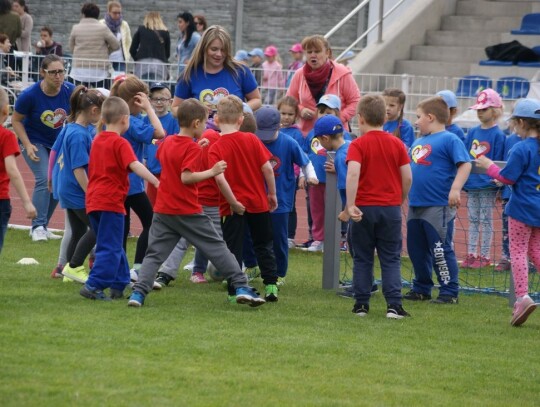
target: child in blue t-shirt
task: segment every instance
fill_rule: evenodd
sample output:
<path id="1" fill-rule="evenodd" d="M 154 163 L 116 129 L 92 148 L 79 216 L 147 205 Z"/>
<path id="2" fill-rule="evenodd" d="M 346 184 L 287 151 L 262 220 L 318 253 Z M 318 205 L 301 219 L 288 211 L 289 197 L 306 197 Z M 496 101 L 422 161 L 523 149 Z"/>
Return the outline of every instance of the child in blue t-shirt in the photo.
<path id="1" fill-rule="evenodd" d="M 430 300 L 433 286 L 432 273 L 434 268 L 440 286 L 438 299 L 431 301 L 438 304 L 454 304 L 458 302 L 458 266 L 453 246 L 454 219 L 461 202 L 460 198 L 461 190 L 471 170 L 471 160 L 463 144 L 455 134 L 446 131 L 445 126 L 448 120 L 449 113 L 447 105 L 441 97 L 433 97 L 420 102 L 417 108 L 417 120 L 415 124 L 423 136 L 414 141 L 410 150 L 413 181 L 409 196 L 409 211 L 407 221 L 407 245 L 415 276 L 413 282 L 412 289 L 402 298 L 414 301 Z"/>
<path id="2" fill-rule="evenodd" d="M 271 213 L 273 236 L 273 245 L 277 266 L 278 282 L 286 276 L 288 265 L 288 218 L 293 205 L 296 187 L 296 177 L 293 170 L 295 164 L 302 168 L 309 184 L 314 185 L 318 183 L 314 170 L 307 156 L 294 139 L 281 132 L 280 127 L 280 112 L 272 106 L 266 105 L 256 111 L 255 116 L 257 124 L 256 134 L 273 156 L 269 159 L 274 171 L 278 204 L 277 209 Z"/>
<path id="3" fill-rule="evenodd" d="M 399 89 L 393 88 L 388 88 L 383 91 L 382 96 L 385 98 L 387 119 L 383 126 L 383 130 L 392 134 L 401 139 L 407 148 L 410 148 L 415 138 L 414 129 L 410 122 L 404 118 L 404 110 L 406 99 L 405 93 Z"/>
<path id="4" fill-rule="evenodd" d="M 468 237 L 468 253 L 466 258 L 460 266 L 467 268 L 481 268 L 491 265 L 490 252 L 493 233 L 492 218 L 498 187 L 490 177 L 484 174 L 472 173 L 464 187 L 468 195 L 467 203 L 469 224 Z M 476 104 L 470 108 L 476 110 L 481 124 L 469 130 L 466 139 L 465 145 L 472 158 L 477 158 L 481 156 L 485 156 L 493 160 L 502 161 L 504 157 L 505 136 L 497 123 L 502 114 L 503 103 L 500 95 L 492 89 L 487 88 L 478 95 Z M 481 231 L 482 237 L 480 243 L 480 253 L 477 255 L 477 247 Z"/>
<path id="5" fill-rule="evenodd" d="M 310 186 L 308 190 L 310 202 L 310 210 L 312 221 L 312 232 L 314 240 L 306 251 L 317 252 L 323 251 L 324 243 L 324 215 L 325 207 L 324 203 L 326 184 L 326 171 L 325 164 L 327 160 L 326 150 L 315 136 L 314 130 L 311 130 L 306 137 L 304 145 L 304 151 L 314 166 L 317 178 L 320 182 L 316 185 Z M 339 96 L 328 94 L 321 97 L 317 105 L 318 118 L 328 115 L 333 115 L 340 118 L 341 101 Z M 351 140 L 350 134 L 344 131 L 344 139 Z"/>
<path id="6" fill-rule="evenodd" d="M 303 149 L 305 139 L 300 129 L 296 124 L 299 113 L 298 101 L 293 96 L 286 96 L 278 101 L 277 106 L 281 116 L 281 125 L 280 132 L 287 135 L 296 140 L 300 147 Z M 299 189 L 305 189 L 305 178 L 302 179 L 302 187 L 298 186 L 300 179 L 300 168 L 295 165 L 294 168 L 296 179 L 297 188 L 295 190 L 295 197 L 294 197 L 292 209 L 289 216 L 288 239 L 289 248 L 294 248 L 296 244 L 294 240 L 296 235 L 297 224 L 296 199 L 296 191 Z M 308 225 L 308 231 L 309 239 L 311 239 L 311 225 L 312 223 L 309 211 L 309 201 L 307 193 L 306 196 L 306 201 Z"/>
<path id="7" fill-rule="evenodd" d="M 165 131 L 148 98 L 148 86 L 134 75 L 126 75 L 116 80 L 111 89 L 111 96 L 117 96 L 123 99 L 128 104 L 130 111 L 130 121 L 128 130 L 122 136 L 129 141 L 139 162 L 143 162 L 145 145 L 152 144 L 153 139 L 162 139 L 165 135 Z M 132 171 L 129 175 L 129 189 L 125 204 L 126 212 L 124 230 L 124 251 L 126 248 L 127 238 L 129 231 L 131 209 L 135 212 L 139 218 L 143 229 L 138 239 L 134 260 L 132 278 L 136 280 L 136 272 L 140 267 L 148 245 L 148 235 L 152 220 L 153 212 L 152 206 L 144 189 L 144 180 Z M 149 124 L 145 123 L 141 113 L 142 111 L 146 112 Z"/>
<path id="8" fill-rule="evenodd" d="M 512 185 L 512 193 L 504 211 L 508 215 L 511 264 L 516 300 L 513 310 L 511 325 L 516 326 L 522 325 L 537 306 L 528 294 L 528 257 L 539 271 L 540 269 L 540 121 L 540 102 L 533 99 L 524 99 L 517 102 L 513 112 L 515 131 L 524 139 L 511 149 L 505 168 L 501 169 L 490 160 L 481 155 L 476 161 L 480 167 L 487 169 L 487 175 L 507 185 Z"/>
<path id="9" fill-rule="evenodd" d="M 166 84 L 159 82 L 150 84 L 150 102 L 164 129 L 166 135 L 177 134 L 179 130 L 178 120 L 170 113 L 169 109 L 171 101 L 171 93 Z M 159 179 L 161 171 L 161 166 L 156 156 L 158 144 L 154 138 L 151 144 L 145 145 L 145 152 L 144 156 L 147 167 L 151 173 Z M 146 193 L 153 207 L 157 194 L 157 190 L 152 184 L 148 183 Z M 149 117 L 145 116 L 143 120 L 147 125 L 151 125 Z"/>
<path id="10" fill-rule="evenodd" d="M 436 93 L 436 95 L 442 97 L 448 106 L 449 110 L 449 118 L 446 124 L 446 130 L 454 134 L 459 137 L 462 142 L 465 142 L 465 135 L 463 130 L 457 124 L 453 123 L 453 119 L 457 114 L 458 110 L 457 100 L 456 96 L 453 91 L 447 90 L 443 90 Z"/>
<path id="11" fill-rule="evenodd" d="M 84 266 L 84 261 L 96 243 L 96 237 L 90 226 L 90 221 L 86 211 L 85 199 L 88 182 L 88 169 L 90 150 L 94 133 L 93 125 L 99 121 L 101 113 L 101 106 L 106 98 L 98 91 L 93 89 L 89 90 L 80 84 L 74 91 L 70 99 L 71 114 L 67 117 L 69 122 L 62 133 L 61 142 L 57 155 L 53 185 L 61 206 L 66 212 L 71 232 L 71 237 L 67 247 L 66 254 L 67 263 L 63 267 L 62 273 L 65 281 L 75 281 L 84 284 L 88 278 L 88 274 Z"/>

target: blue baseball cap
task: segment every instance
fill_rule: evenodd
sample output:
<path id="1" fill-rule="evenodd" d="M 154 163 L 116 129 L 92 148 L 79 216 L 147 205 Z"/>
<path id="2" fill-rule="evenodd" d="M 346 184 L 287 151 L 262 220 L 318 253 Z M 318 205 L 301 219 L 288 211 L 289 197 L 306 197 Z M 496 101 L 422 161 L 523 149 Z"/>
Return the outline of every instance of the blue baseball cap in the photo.
<path id="1" fill-rule="evenodd" d="M 261 141 L 269 141 L 273 140 L 277 130 L 280 128 L 280 123 L 281 119 L 279 111 L 273 106 L 269 105 L 264 105 L 256 111 L 254 115 L 256 120 L 257 126 L 256 134 Z"/>
<path id="2" fill-rule="evenodd" d="M 531 118 L 536 119 L 540 119 L 540 101 L 536 99 L 529 98 L 527 99 L 522 99 L 517 101 L 514 108 L 512 113 L 512 117 Z"/>
<path id="3" fill-rule="evenodd" d="M 240 61 L 247 61 L 249 58 L 248 52 L 245 50 L 238 50 L 235 55 L 234 58 L 235 60 Z"/>
<path id="4" fill-rule="evenodd" d="M 457 99 L 455 93 L 450 90 L 442 90 L 436 93 L 436 95 L 442 97 L 450 109 L 451 108 L 457 108 Z"/>
<path id="5" fill-rule="evenodd" d="M 264 58 L 264 53 L 262 49 L 260 48 L 255 48 L 249 52 L 248 55 L 249 56 L 257 56 L 261 58 Z"/>
<path id="6" fill-rule="evenodd" d="M 154 82 L 150 84 L 149 89 L 151 91 L 163 89 L 169 89 L 167 85 L 161 82 Z"/>
<path id="7" fill-rule="evenodd" d="M 314 127 L 314 136 L 317 137 L 325 135 L 333 135 L 345 132 L 344 131 L 344 127 L 340 119 L 333 115 L 326 115 L 316 120 Z"/>
<path id="8" fill-rule="evenodd" d="M 322 105 L 324 105 L 332 109 L 336 109 L 340 110 L 341 108 L 341 101 L 339 97 L 335 95 L 331 94 L 327 94 L 322 96 L 317 104 L 317 106 Z"/>

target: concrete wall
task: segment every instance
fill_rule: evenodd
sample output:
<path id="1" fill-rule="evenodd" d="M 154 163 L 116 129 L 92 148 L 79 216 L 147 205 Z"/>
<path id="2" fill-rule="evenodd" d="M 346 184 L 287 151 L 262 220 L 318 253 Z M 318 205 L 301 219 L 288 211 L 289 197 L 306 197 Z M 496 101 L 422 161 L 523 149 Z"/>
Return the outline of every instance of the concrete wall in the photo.
<path id="1" fill-rule="evenodd" d="M 402 6 L 395 11 L 396 15 L 384 26 L 382 43 L 370 43 L 349 65 L 354 73 L 393 73 L 395 61 L 402 59 L 409 59 L 411 45 L 423 44 L 427 30 L 440 28 L 440 16 L 454 14 L 457 0 L 416 0 L 407 7 Z M 378 0 L 374 0 L 370 12 L 370 26 L 374 20 L 373 13 L 378 14 L 378 6 L 374 7 Z"/>

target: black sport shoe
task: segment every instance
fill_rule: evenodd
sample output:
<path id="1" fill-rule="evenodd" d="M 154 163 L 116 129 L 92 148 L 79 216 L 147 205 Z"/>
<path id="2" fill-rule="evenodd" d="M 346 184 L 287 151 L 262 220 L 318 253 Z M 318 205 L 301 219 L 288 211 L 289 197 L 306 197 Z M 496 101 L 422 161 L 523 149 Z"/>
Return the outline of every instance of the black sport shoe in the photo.
<path id="1" fill-rule="evenodd" d="M 353 306 L 352 312 L 358 316 L 363 317 L 365 317 L 369 312 L 369 304 L 367 304 L 355 303 L 354 308 Z"/>
<path id="2" fill-rule="evenodd" d="M 402 319 L 406 317 L 410 317 L 411 316 L 408 312 L 403 309 L 402 305 L 395 304 L 392 304 L 388 305 L 387 310 L 386 317 L 390 319 Z"/>
<path id="3" fill-rule="evenodd" d="M 427 295 L 418 293 L 413 291 L 413 290 L 408 291 L 402 298 L 408 300 L 413 301 L 424 301 L 431 300 L 431 295 Z"/>
<path id="4" fill-rule="evenodd" d="M 120 290 L 111 288 L 110 291 L 110 297 L 112 300 L 123 299 L 124 297 L 124 292 Z"/>
<path id="5" fill-rule="evenodd" d="M 158 272 L 157 276 L 154 283 L 155 286 L 159 285 L 161 289 L 162 288 L 169 285 L 170 282 L 174 280 L 171 276 L 167 274 L 162 272 Z"/>
<path id="6" fill-rule="evenodd" d="M 297 248 L 306 248 L 310 247 L 313 242 L 313 239 L 308 239 L 308 240 L 302 243 L 296 245 Z"/>
<path id="7" fill-rule="evenodd" d="M 453 297 L 449 295 L 439 295 L 437 299 L 434 299 L 430 301 L 430 303 L 437 304 L 456 304 L 458 303 L 458 299 L 457 297 Z"/>
<path id="8" fill-rule="evenodd" d="M 336 296 L 337 295 L 344 298 L 354 298 L 354 291 L 351 285 L 343 288 L 343 290 L 336 292 Z M 378 285 L 374 283 L 370 291 L 371 295 L 376 294 L 379 290 Z"/>
<path id="9" fill-rule="evenodd" d="M 111 301 L 111 298 L 106 295 L 103 291 L 94 287 L 88 286 L 86 283 L 80 290 L 80 295 L 84 297 L 92 300 Z"/>

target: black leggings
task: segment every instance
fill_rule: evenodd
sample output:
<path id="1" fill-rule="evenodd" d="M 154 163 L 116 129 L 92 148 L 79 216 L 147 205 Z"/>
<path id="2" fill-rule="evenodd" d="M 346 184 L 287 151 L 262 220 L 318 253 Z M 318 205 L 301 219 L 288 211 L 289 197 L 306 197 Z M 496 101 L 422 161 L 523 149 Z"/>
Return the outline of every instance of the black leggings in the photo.
<path id="1" fill-rule="evenodd" d="M 85 209 L 67 209 L 68 220 L 69 220 L 72 231 L 72 236 L 67 249 L 67 257 L 70 267 L 78 267 L 83 265 L 86 258 L 93 248 L 96 242 L 96 237 L 94 232 L 90 225 L 89 219 Z"/>
<path id="2" fill-rule="evenodd" d="M 146 193 L 142 192 L 143 193 L 134 194 L 127 197 L 125 201 L 125 206 L 126 214 L 124 228 L 124 238 L 123 242 L 124 250 L 126 250 L 128 233 L 130 228 L 130 210 L 132 209 L 138 217 L 142 225 L 143 229 L 138 239 L 134 261 L 135 264 L 141 264 L 144 258 L 148 244 L 148 237 L 153 215 L 153 209 Z"/>

